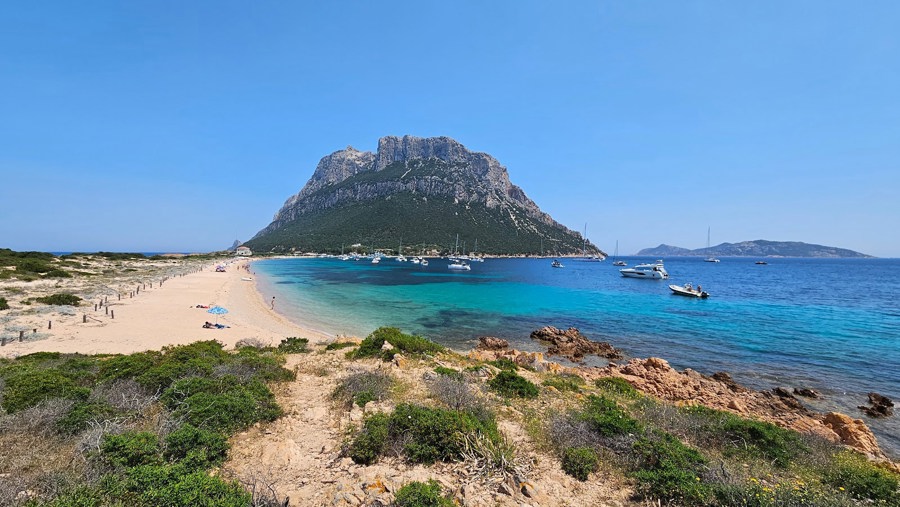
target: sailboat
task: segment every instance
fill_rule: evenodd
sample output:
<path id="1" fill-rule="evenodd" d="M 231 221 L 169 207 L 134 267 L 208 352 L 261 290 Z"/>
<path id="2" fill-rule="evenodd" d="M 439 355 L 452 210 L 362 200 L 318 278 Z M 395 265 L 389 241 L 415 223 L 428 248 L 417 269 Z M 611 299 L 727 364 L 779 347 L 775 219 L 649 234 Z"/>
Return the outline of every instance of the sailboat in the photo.
<path id="1" fill-rule="evenodd" d="M 709 257 L 705 259 L 705 262 L 718 263 L 721 261 L 715 257 L 716 256 L 710 255 Z M 710 228 L 708 227 L 707 249 L 707 251 L 709 251 L 710 245 Z"/>
<path id="2" fill-rule="evenodd" d="M 586 246 L 587 240 L 586 236 L 587 222 L 584 228 L 583 240 L 582 259 L 580 259 L 584 261 L 595 262 L 599 262 L 604 260 L 604 258 L 597 256 L 592 256 L 588 257 L 586 254 Z"/>
<path id="3" fill-rule="evenodd" d="M 627 266 L 627 263 L 621 260 L 616 260 L 618 256 L 618 241 L 617 239 L 614 255 L 614 260 L 613 265 L 616 266 Z"/>

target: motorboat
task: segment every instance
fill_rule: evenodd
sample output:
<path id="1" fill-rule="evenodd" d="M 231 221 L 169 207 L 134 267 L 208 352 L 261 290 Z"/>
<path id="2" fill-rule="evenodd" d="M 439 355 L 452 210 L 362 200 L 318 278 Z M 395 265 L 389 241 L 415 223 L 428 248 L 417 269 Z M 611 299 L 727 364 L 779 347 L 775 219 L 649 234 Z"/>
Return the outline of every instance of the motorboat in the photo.
<path id="1" fill-rule="evenodd" d="M 382 257 L 376 256 L 372 258 L 371 262 L 372 264 L 376 264 L 380 263 Z"/>
<path id="2" fill-rule="evenodd" d="M 710 297 L 707 292 L 702 290 L 702 286 L 698 285 L 695 289 L 691 283 L 687 283 L 682 286 L 671 284 L 668 286 L 673 292 L 673 294 L 704 299 Z"/>
<path id="3" fill-rule="evenodd" d="M 620 272 L 623 277 L 642 278 L 647 279 L 668 279 L 669 275 L 665 269 L 662 260 L 658 260 L 654 263 L 642 264 L 637 265 L 633 268 L 620 269 Z"/>
<path id="4" fill-rule="evenodd" d="M 554 268 L 562 268 L 565 266 L 558 260 L 554 260 L 553 262 L 552 260 L 551 266 Z"/>
<path id="5" fill-rule="evenodd" d="M 421 266 L 427 266 L 429 265 L 429 261 L 426 259 L 422 259 L 420 263 Z"/>
<path id="6" fill-rule="evenodd" d="M 612 263 L 615 266 L 627 266 L 627 264 L 625 261 L 619 260 Z"/>
<path id="7" fill-rule="evenodd" d="M 761 261 L 756 261 L 755 264 L 760 265 L 765 265 L 769 264 L 765 261 L 759 260 Z"/>
<path id="8" fill-rule="evenodd" d="M 471 270 L 471 266 L 466 262 L 462 260 L 455 259 L 448 262 L 448 269 L 453 270 L 464 270 L 466 271 Z"/>

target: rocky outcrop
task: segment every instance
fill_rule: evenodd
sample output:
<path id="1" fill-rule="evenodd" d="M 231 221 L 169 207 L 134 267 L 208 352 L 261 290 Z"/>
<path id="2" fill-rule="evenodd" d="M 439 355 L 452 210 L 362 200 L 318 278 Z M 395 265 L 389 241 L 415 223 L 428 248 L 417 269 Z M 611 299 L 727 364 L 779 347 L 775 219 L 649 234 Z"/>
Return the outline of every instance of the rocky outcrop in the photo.
<path id="1" fill-rule="evenodd" d="M 891 399 L 877 393 L 871 392 L 868 395 L 868 399 L 870 406 L 859 406 L 858 408 L 870 417 L 877 418 L 892 416 L 894 404 Z"/>
<path id="2" fill-rule="evenodd" d="M 479 338 L 479 343 L 476 348 L 480 350 L 504 350 L 509 348 L 509 342 L 505 339 L 494 337 L 484 336 Z"/>
<path id="3" fill-rule="evenodd" d="M 579 374 L 589 380 L 610 376 L 622 377 L 637 389 L 647 394 L 681 405 L 699 405 L 735 413 L 742 416 L 762 420 L 801 432 L 816 434 L 831 441 L 844 444 L 877 459 L 885 458 L 872 433 L 861 420 L 855 420 L 843 414 L 832 413 L 824 415 L 808 410 L 787 389 L 777 388 L 771 391 L 758 392 L 736 384 L 727 373 L 718 373 L 712 376 L 706 376 L 690 369 L 678 371 L 671 367 L 665 359 L 651 357 L 647 359 L 633 359 L 622 366 L 612 364 L 603 368 L 579 368 Z"/>
<path id="4" fill-rule="evenodd" d="M 550 343 L 547 354 L 564 357 L 574 362 L 582 362 L 585 355 L 595 355 L 611 359 L 621 358 L 621 354 L 613 346 L 606 342 L 591 341 L 576 328 L 572 327 L 566 330 L 561 330 L 552 326 L 546 326 L 532 332 L 530 336 L 533 339 Z"/>

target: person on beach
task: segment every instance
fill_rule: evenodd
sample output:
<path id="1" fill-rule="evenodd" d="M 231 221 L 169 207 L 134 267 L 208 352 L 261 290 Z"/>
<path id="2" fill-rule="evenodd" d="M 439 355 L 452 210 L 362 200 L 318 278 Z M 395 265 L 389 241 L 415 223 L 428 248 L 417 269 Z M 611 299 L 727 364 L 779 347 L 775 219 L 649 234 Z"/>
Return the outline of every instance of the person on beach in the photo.
<path id="1" fill-rule="evenodd" d="M 273 296 L 271 302 L 271 309 L 274 310 L 275 298 L 275 296 Z"/>

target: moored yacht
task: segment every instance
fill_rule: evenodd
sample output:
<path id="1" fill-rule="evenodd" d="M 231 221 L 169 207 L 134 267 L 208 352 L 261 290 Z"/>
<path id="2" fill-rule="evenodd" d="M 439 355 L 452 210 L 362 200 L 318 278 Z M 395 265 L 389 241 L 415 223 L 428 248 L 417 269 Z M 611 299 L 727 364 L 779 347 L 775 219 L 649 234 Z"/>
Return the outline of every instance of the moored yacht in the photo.
<path id="1" fill-rule="evenodd" d="M 471 270 L 471 266 L 463 260 L 457 259 L 451 259 L 448 265 L 448 269 L 453 270 Z"/>
<path id="2" fill-rule="evenodd" d="M 662 260 L 658 260 L 654 263 L 640 264 L 632 268 L 621 269 L 620 272 L 623 277 L 641 278 L 650 279 L 666 279 L 669 277 L 668 273 L 665 269 Z"/>

